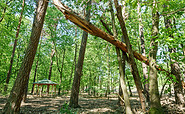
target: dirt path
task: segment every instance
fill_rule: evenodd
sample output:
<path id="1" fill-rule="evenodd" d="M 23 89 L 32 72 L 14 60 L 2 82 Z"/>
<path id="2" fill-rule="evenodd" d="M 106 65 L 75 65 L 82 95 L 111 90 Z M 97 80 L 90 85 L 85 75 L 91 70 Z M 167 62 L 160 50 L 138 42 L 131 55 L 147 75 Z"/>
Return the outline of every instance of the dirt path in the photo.
<path id="1" fill-rule="evenodd" d="M 103 97 L 101 98 L 93 98 L 88 97 L 85 95 L 81 95 L 79 99 L 79 103 L 81 107 L 82 108 L 70 109 L 68 108 L 69 96 L 61 97 L 55 96 L 57 97 L 43 97 L 41 98 L 36 96 L 28 95 L 28 97 L 26 103 L 22 103 L 21 108 L 21 113 L 24 114 L 55 114 L 60 112 L 60 109 L 63 109 L 63 112 L 71 113 L 70 112 L 70 110 L 72 110 L 71 112 L 75 112 L 78 114 L 117 114 L 124 113 L 124 107 L 119 107 L 117 104 L 117 96 L 115 95 L 113 95 L 108 98 Z M 183 114 L 185 110 L 185 108 L 184 107 L 180 107 L 174 104 L 174 98 L 172 97 L 173 98 L 164 97 L 161 102 L 164 110 L 165 110 L 165 113 L 174 114 Z M 132 107 L 135 113 L 141 113 L 139 100 L 138 97 L 135 96 L 130 98 Z M 2 109 L 6 101 L 6 98 L 1 96 L 0 97 L 0 114 L 2 111 Z"/>

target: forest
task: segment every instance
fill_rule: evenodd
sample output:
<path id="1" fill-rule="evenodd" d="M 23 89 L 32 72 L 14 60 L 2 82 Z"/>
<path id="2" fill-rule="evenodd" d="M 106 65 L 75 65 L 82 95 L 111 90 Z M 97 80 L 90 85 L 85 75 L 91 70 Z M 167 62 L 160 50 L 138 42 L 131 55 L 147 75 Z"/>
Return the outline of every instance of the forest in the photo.
<path id="1" fill-rule="evenodd" d="M 184 98 L 185 80 L 185 0 L 1 0 L 0 5 L 0 113 L 7 114 L 17 114 L 21 113 L 26 114 L 32 113 L 37 114 L 43 113 L 54 114 L 91 114 L 106 114 L 113 113 L 118 114 L 122 113 L 127 114 L 160 114 L 177 113 L 181 114 L 185 113 L 185 102 Z"/>

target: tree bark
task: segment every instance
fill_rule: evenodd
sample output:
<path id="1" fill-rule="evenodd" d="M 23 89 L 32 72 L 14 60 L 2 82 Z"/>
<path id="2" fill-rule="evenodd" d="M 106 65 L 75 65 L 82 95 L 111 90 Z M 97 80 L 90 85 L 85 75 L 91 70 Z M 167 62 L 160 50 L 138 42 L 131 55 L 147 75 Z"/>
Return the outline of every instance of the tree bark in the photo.
<path id="1" fill-rule="evenodd" d="M 158 47 L 158 42 L 155 41 L 158 36 L 159 28 L 159 15 L 157 11 L 158 10 L 154 10 L 157 8 L 155 1 L 154 1 L 153 5 L 152 14 L 152 37 L 150 43 L 149 60 L 149 84 L 150 92 L 149 90 L 150 98 L 150 112 L 151 114 L 162 113 L 162 109 L 161 107 L 159 93 L 158 87 L 157 74 L 157 70 L 155 66 L 156 62 L 156 58 Z"/>
<path id="2" fill-rule="evenodd" d="M 25 1 L 26 0 L 23 0 L 22 7 L 21 15 L 20 15 L 18 27 L 17 28 L 16 37 L 14 41 L 13 49 L 10 61 L 10 64 L 9 69 L 7 74 L 6 83 L 4 89 L 5 93 L 7 90 L 8 86 L 11 74 L 13 63 L 15 52 L 17 44 L 19 33 L 20 28 L 21 24 L 22 16 L 24 11 Z M 6 10 L 6 5 L 5 7 L 5 12 Z M 3 17 L 2 18 L 3 20 Z"/>
<path id="3" fill-rule="evenodd" d="M 30 37 L 30 41 L 27 48 L 26 53 L 24 57 L 23 61 L 13 87 L 9 97 L 4 107 L 3 112 L 3 113 L 7 114 L 11 114 L 12 113 L 17 114 L 20 112 L 20 108 L 21 102 L 23 98 L 23 96 L 25 92 L 25 88 L 28 83 L 29 79 L 29 76 L 33 62 L 36 52 L 39 41 L 40 36 L 44 21 L 44 19 L 46 11 L 48 4 L 48 2 L 44 0 L 39 0 L 35 18 L 33 23 L 31 36 Z"/>
<path id="4" fill-rule="evenodd" d="M 87 41 L 88 33 L 84 31 L 83 34 L 82 38 L 81 45 L 79 52 L 78 62 L 75 70 L 74 78 L 71 92 L 70 101 L 70 107 L 79 107 L 78 102 L 79 93 L 80 83 L 81 78 L 82 74 L 83 63 L 85 54 L 86 45 Z M 90 12 L 91 0 L 87 3 L 86 14 L 86 21 L 89 22 L 90 20 Z"/>
<path id="5" fill-rule="evenodd" d="M 126 29 L 124 20 L 122 14 L 121 10 L 121 6 L 119 5 L 117 0 L 114 0 L 115 6 L 117 11 L 117 15 L 121 28 L 124 39 L 127 46 L 128 54 L 129 56 L 128 57 L 130 61 L 132 75 L 133 75 L 136 86 L 140 100 L 141 104 L 142 110 L 145 111 L 145 98 L 143 93 L 143 89 L 141 81 L 137 67 L 136 62 L 135 62 L 133 53 L 129 38 L 128 37 L 127 31 Z"/>

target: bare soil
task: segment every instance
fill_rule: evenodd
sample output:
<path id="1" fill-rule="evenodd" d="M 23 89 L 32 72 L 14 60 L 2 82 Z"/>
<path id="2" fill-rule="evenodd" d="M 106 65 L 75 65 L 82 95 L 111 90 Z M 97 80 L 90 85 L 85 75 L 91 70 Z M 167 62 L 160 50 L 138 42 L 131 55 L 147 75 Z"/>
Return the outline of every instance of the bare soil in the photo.
<path id="1" fill-rule="evenodd" d="M 68 105 L 69 99 L 69 95 L 63 96 L 58 97 L 60 96 L 49 97 L 45 96 L 43 97 L 28 95 L 26 102 L 22 102 L 21 107 L 21 113 L 24 114 L 59 114 L 61 109 L 62 111 L 62 113 L 67 113 L 86 114 L 116 114 L 125 113 L 125 111 L 124 106 L 119 106 L 117 105 L 118 99 L 116 94 L 112 95 L 109 95 L 107 99 L 107 97 L 91 97 L 89 96 L 85 93 L 84 93 L 80 95 L 79 100 L 79 106 L 80 104 L 81 108 L 69 108 Z M 161 103 L 164 110 L 166 114 L 185 114 L 185 107 L 176 105 L 174 101 L 174 97 L 170 97 L 166 96 L 161 99 Z M 142 113 L 140 103 L 139 104 L 139 99 L 137 95 L 130 97 L 132 108 L 136 114 L 140 114 Z M 6 102 L 7 97 L 0 96 L 0 114 L 2 111 L 2 109 Z"/>

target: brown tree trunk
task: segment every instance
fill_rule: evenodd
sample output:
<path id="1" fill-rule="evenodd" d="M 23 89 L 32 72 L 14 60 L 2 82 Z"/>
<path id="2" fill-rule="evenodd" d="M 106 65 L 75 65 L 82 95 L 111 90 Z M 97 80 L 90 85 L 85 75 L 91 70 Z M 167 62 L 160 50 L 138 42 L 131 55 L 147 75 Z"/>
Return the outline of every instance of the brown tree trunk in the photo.
<path id="1" fill-rule="evenodd" d="M 117 46 L 116 49 L 117 56 L 119 67 L 120 79 L 120 83 L 123 94 L 124 101 L 126 110 L 126 114 L 132 114 L 131 105 L 130 106 L 129 96 L 128 94 L 126 85 L 125 80 L 125 59 L 124 60 L 122 64 L 122 62 L 121 53 L 120 55 L 120 50 Z M 113 35 L 116 40 L 117 38 L 117 34 L 115 22 L 114 12 L 112 4 L 112 0 L 109 0 L 110 4 L 111 19 L 112 21 Z"/>
<path id="2" fill-rule="evenodd" d="M 65 59 L 65 49 L 63 50 L 64 51 L 63 53 L 63 58 L 62 58 L 62 66 L 61 69 L 59 71 L 60 72 L 59 90 L 58 90 L 58 95 L 60 95 L 60 91 L 61 91 L 61 85 L 62 85 L 62 74 L 63 74 L 64 59 Z M 60 67 L 58 66 L 58 67 Z M 58 69 L 59 69 L 59 68 Z"/>
<path id="3" fill-rule="evenodd" d="M 112 35 L 108 34 L 95 26 L 91 23 L 87 21 L 78 15 L 79 14 L 73 11 L 67 6 L 62 3 L 58 0 L 53 0 L 54 5 L 66 16 L 66 19 L 68 19 L 83 30 L 93 35 L 101 38 L 121 49 L 122 51 L 127 52 L 128 52 L 126 44 L 115 39 Z M 133 53 L 134 57 L 140 61 L 145 63 L 145 64 L 149 65 L 149 60 L 144 56 L 140 54 L 135 51 L 133 51 Z M 169 74 L 169 72 L 164 69 L 161 68 L 157 65 L 154 66 L 158 69 L 156 70 L 164 71 Z"/>
<path id="4" fill-rule="evenodd" d="M 46 11 L 48 4 L 48 2 L 44 0 L 39 0 L 38 3 L 37 9 L 36 11 L 36 15 L 33 23 L 31 36 L 30 37 L 30 41 L 27 48 L 26 53 L 24 57 L 23 61 L 13 87 L 9 97 L 4 107 L 3 112 L 3 113 L 8 114 L 13 114 L 11 113 L 17 114 L 20 112 L 20 108 L 21 102 L 23 98 L 23 96 L 25 92 L 25 88 L 28 83 L 29 79 L 29 75 L 32 67 L 33 62 L 36 52 L 39 41 L 40 36 L 44 21 L 44 19 Z"/>
<path id="5" fill-rule="evenodd" d="M 72 107 L 79 107 L 78 102 L 79 92 L 80 84 L 80 80 L 82 75 L 82 71 L 84 58 L 86 46 L 87 41 L 88 33 L 84 31 L 83 34 L 82 38 L 81 45 L 79 52 L 78 62 L 75 70 L 74 78 L 72 87 L 70 99 L 70 104 L 68 104 Z M 88 21 L 89 23 L 90 19 L 90 12 L 91 0 L 89 0 L 88 4 L 87 2 L 86 15 L 86 21 Z"/>
<path id="6" fill-rule="evenodd" d="M 10 64 L 9 69 L 7 74 L 6 83 L 4 89 L 5 93 L 7 90 L 8 86 L 11 74 L 13 63 L 15 52 L 17 44 L 19 33 L 20 28 L 21 24 L 22 16 L 24 11 L 25 1 L 26 0 L 23 0 L 22 7 L 21 15 L 20 15 L 18 27 L 17 28 L 16 37 L 14 41 L 13 49 L 10 61 Z M 6 5 L 5 8 L 6 10 Z"/>
<path id="7" fill-rule="evenodd" d="M 162 111 L 160 101 L 158 86 L 157 75 L 157 70 L 155 66 L 156 62 L 156 58 L 158 47 L 158 42 L 155 41 L 157 37 L 159 30 L 159 15 L 157 11 L 153 9 L 156 9 L 156 5 L 155 0 L 153 4 L 152 15 L 152 36 L 150 44 L 149 59 L 149 84 L 150 92 L 149 90 L 150 98 L 150 112 L 151 114 L 162 113 Z"/>
<path id="8" fill-rule="evenodd" d="M 143 93 L 143 89 L 141 81 L 137 67 L 136 62 L 135 62 L 133 53 L 129 38 L 128 37 L 127 31 L 125 26 L 125 22 L 124 22 L 121 10 L 121 6 L 119 4 L 118 6 L 118 1 L 116 0 L 114 0 L 115 6 L 117 11 L 117 15 L 121 28 L 124 39 L 127 46 L 128 54 L 129 56 L 128 57 L 130 61 L 131 69 L 131 71 L 133 75 L 136 86 L 140 100 L 143 111 L 145 111 L 145 98 Z"/>
<path id="9" fill-rule="evenodd" d="M 175 100 L 177 104 L 184 104 L 184 100 L 183 91 L 181 80 L 181 69 L 178 63 L 177 61 L 176 63 L 175 59 L 174 61 L 172 57 L 170 57 L 170 62 L 171 62 L 170 64 L 171 68 L 171 72 L 176 78 L 176 82 L 174 84 Z M 168 16 L 167 16 L 164 18 L 165 26 L 167 29 L 167 30 L 172 31 L 172 23 Z M 170 50 L 169 48 L 169 52 L 172 53 L 176 53 L 176 49 L 175 48 L 171 48 Z M 169 35 L 169 37 L 174 38 L 173 35 L 173 33 L 168 33 Z M 165 4 L 164 7 L 166 7 Z"/>
<path id="10" fill-rule="evenodd" d="M 139 27 L 139 34 L 141 45 L 141 54 L 144 56 L 146 56 L 145 45 L 144 36 L 143 31 L 143 27 L 141 14 L 141 10 L 140 1 L 138 1 L 138 9 L 137 7 L 138 13 Z M 147 65 L 144 63 L 142 63 L 143 73 L 143 77 L 145 82 L 143 83 L 145 83 L 144 88 L 144 92 L 145 90 L 147 94 L 149 92 L 148 74 L 148 72 Z M 148 103 L 149 101 L 149 94 L 146 95 L 146 99 Z"/>
<path id="11" fill-rule="evenodd" d="M 53 62 L 53 58 L 55 53 L 54 49 L 52 49 L 51 58 L 49 70 L 49 74 L 48 78 L 50 81 L 51 77 L 52 69 Z"/>
<path id="12" fill-rule="evenodd" d="M 71 72 L 70 78 L 69 81 L 69 86 L 71 89 L 71 83 L 73 72 L 74 65 L 76 70 L 76 61 L 77 49 L 77 44 L 75 42 L 75 53 L 72 67 Z"/>
<path id="13" fill-rule="evenodd" d="M 76 70 L 76 60 L 77 50 L 77 46 L 78 46 L 76 42 L 75 43 L 75 53 L 73 62 L 72 66 L 71 73 L 69 80 L 69 90 L 71 87 L 71 83 L 73 72 L 73 71 L 74 65 Z M 77 37 L 77 27 L 75 30 L 75 37 Z"/>
<path id="14" fill-rule="evenodd" d="M 42 35 L 41 33 L 41 38 L 39 46 L 37 59 L 36 64 L 36 65 L 34 73 L 34 77 L 33 82 L 34 83 L 36 79 L 38 67 L 38 64 L 40 55 L 40 51 L 42 40 Z M 31 93 L 33 94 L 34 88 L 34 84 L 33 83 Z"/>

